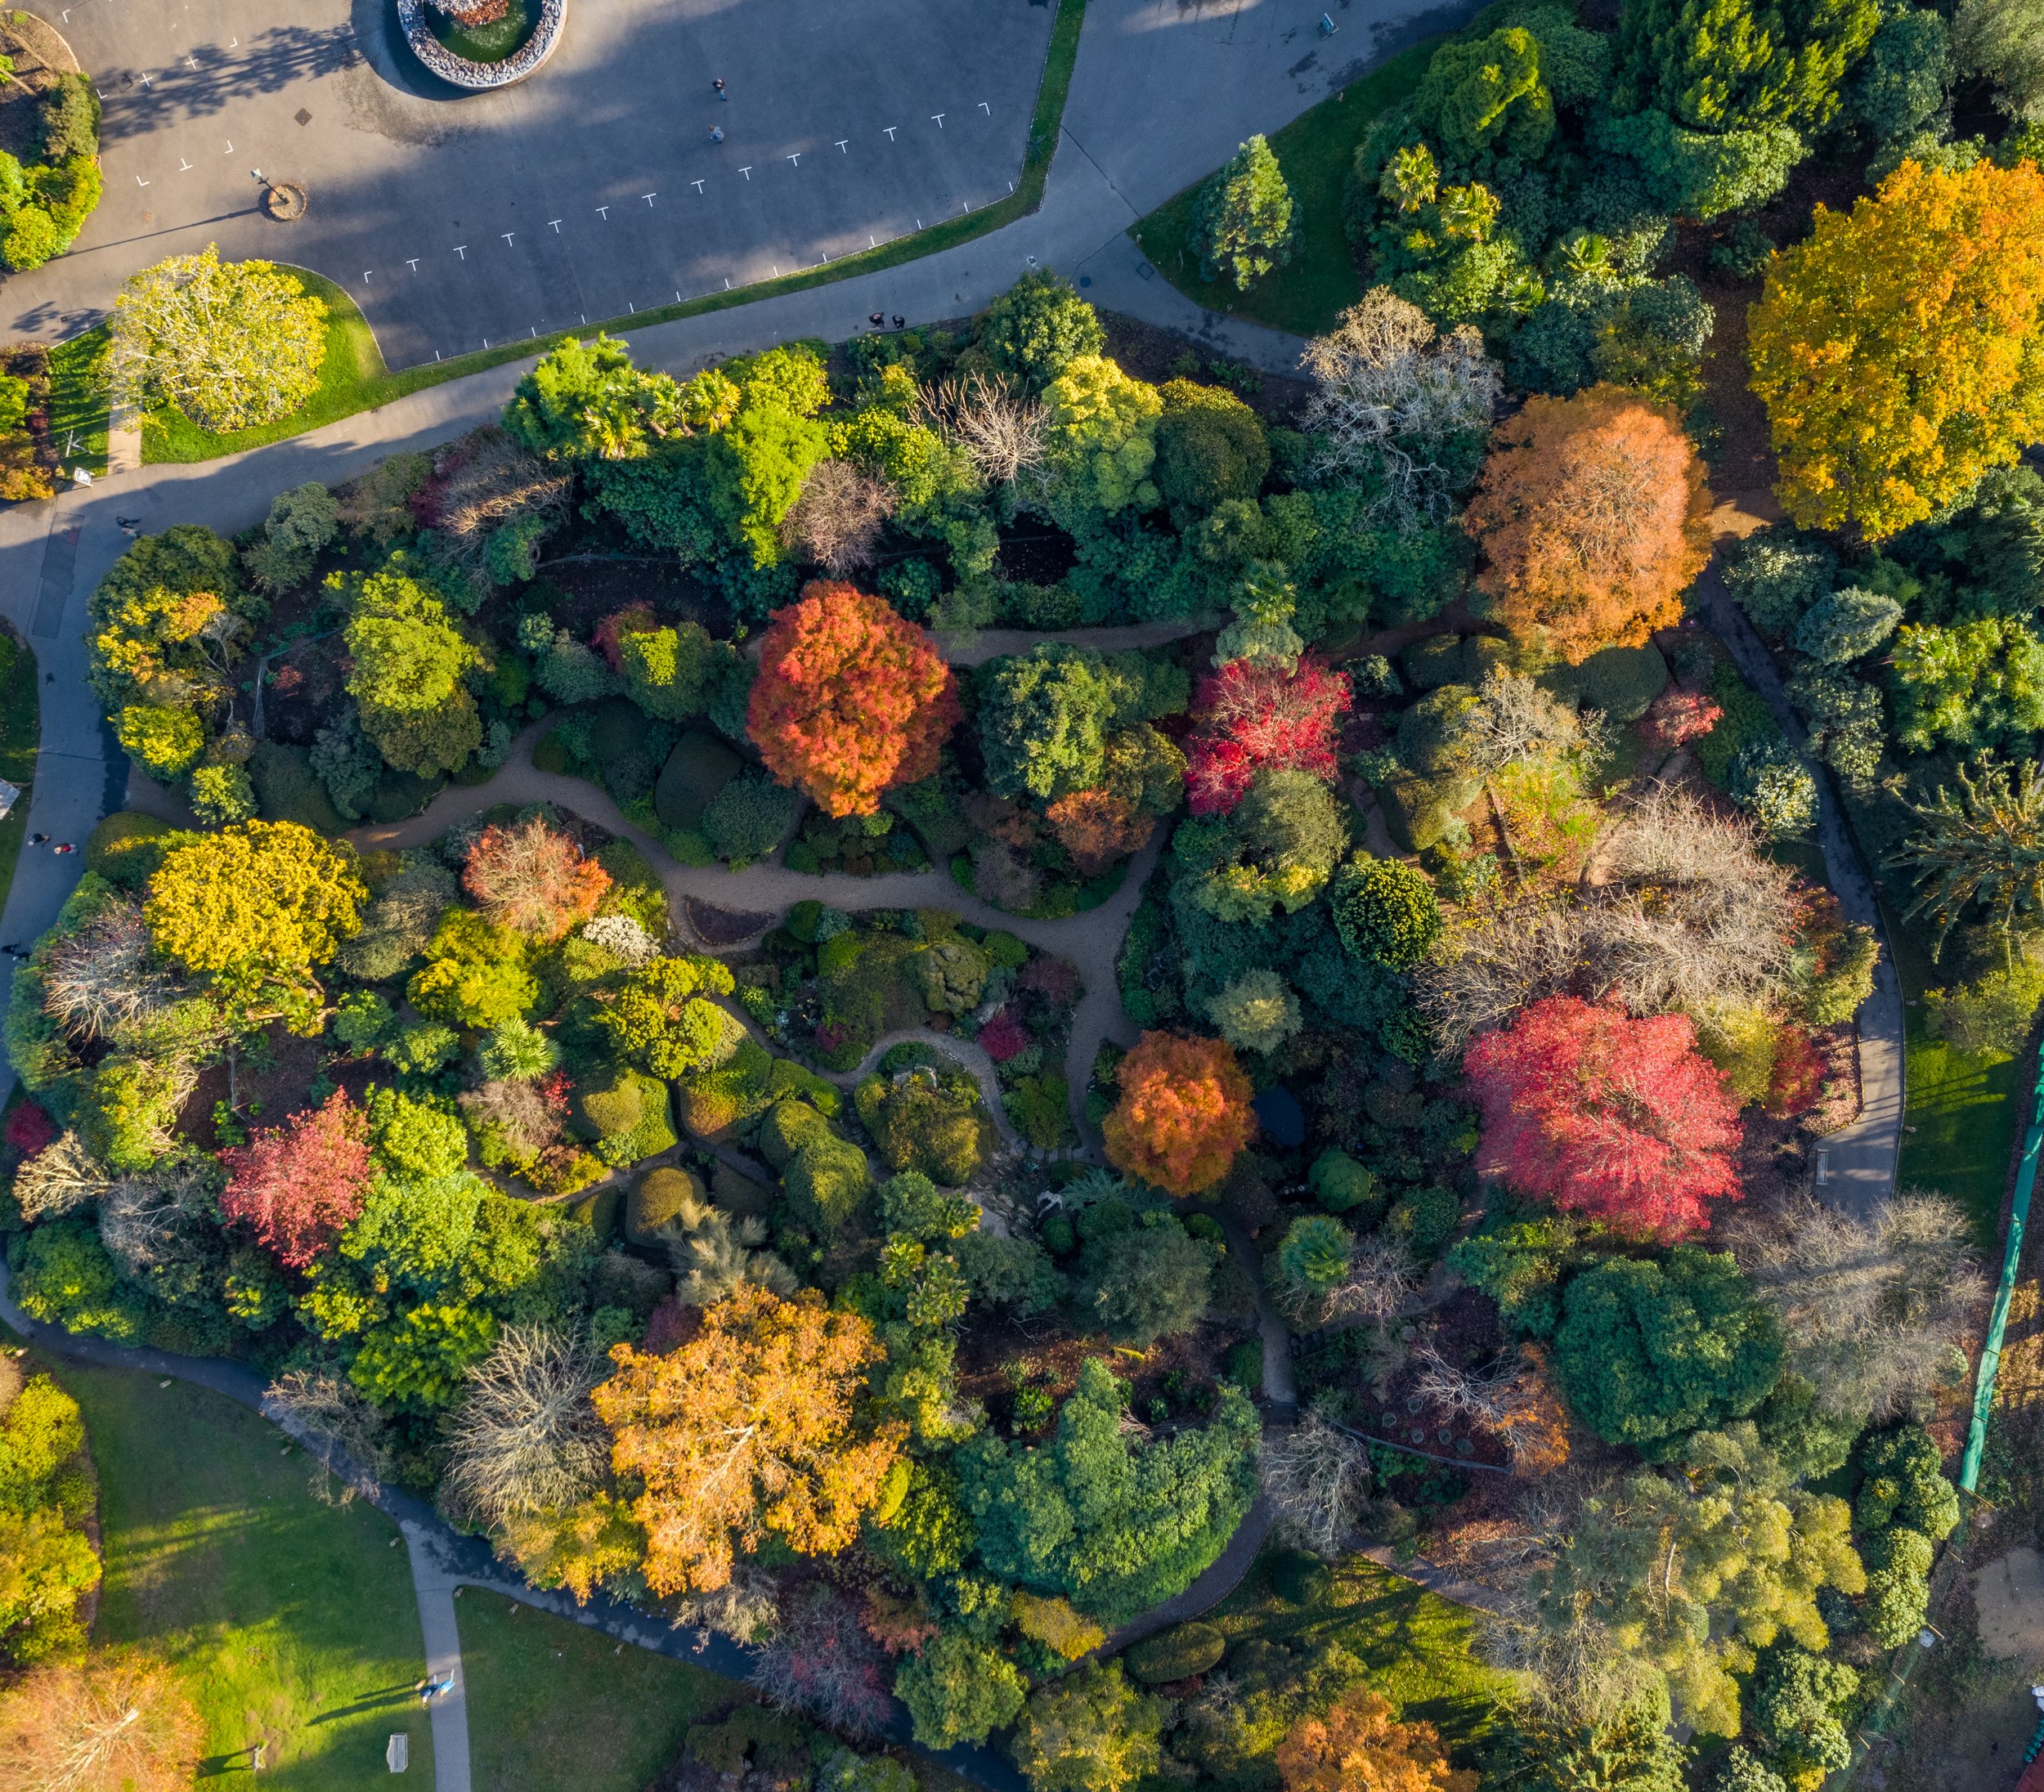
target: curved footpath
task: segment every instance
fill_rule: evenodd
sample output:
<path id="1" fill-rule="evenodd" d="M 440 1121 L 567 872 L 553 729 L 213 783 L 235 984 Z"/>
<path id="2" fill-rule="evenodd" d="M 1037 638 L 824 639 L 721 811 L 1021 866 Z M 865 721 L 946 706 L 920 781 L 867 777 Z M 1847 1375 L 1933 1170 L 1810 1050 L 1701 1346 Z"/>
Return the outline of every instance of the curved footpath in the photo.
<path id="1" fill-rule="evenodd" d="M 1904 1116 L 1904 1013 L 1893 953 L 1870 873 L 1843 814 L 1828 772 L 1812 759 L 1820 802 L 1818 836 L 1829 883 L 1847 920 L 1872 927 L 1883 943 L 1872 991 L 1858 1015 L 1861 1109 L 1857 1120 L 1819 1142 L 1818 1193 L 1822 1198 L 1862 1218 L 1894 1190 Z M 1737 669 L 1765 701 L 1781 729 L 1797 749 L 1808 753 L 1808 734 L 1789 701 L 1773 660 L 1724 583 L 1715 557 L 1697 581 L 1698 611 L 1728 648 Z"/>

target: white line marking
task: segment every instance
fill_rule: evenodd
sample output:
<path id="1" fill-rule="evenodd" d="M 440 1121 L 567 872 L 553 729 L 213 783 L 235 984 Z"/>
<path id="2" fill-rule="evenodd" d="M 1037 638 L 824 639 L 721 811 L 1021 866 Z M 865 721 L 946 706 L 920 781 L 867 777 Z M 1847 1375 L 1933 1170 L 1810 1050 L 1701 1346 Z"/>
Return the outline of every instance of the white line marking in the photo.
<path id="1" fill-rule="evenodd" d="M 890 142 L 894 140 L 895 133 L 899 128 L 890 127 L 884 128 L 885 134 L 889 137 Z"/>
<path id="2" fill-rule="evenodd" d="M 786 159 L 790 160 L 793 164 L 799 167 L 799 152 L 788 155 Z"/>
<path id="3" fill-rule="evenodd" d="M 456 246 L 455 252 L 459 258 L 465 262 L 465 245 Z"/>
<path id="4" fill-rule="evenodd" d="M 607 215 L 608 205 L 604 205 L 596 208 L 607 222 Z"/>
<path id="5" fill-rule="evenodd" d="M 872 234 L 869 232 L 869 247 L 876 248 L 876 240 Z"/>
<path id="6" fill-rule="evenodd" d="M 705 183 L 703 180 L 697 180 L 692 183 L 700 195 L 702 191 Z"/>
<path id="7" fill-rule="evenodd" d="M 197 61 L 195 56 L 188 55 L 186 60 L 187 65 L 195 69 L 198 69 L 199 65 Z"/>
<path id="8" fill-rule="evenodd" d="M 181 156 L 181 166 L 180 172 L 186 172 L 191 171 L 192 165 Z"/>
<path id="9" fill-rule="evenodd" d="M 150 183 L 138 176 L 137 177 L 138 186 L 145 187 Z"/>
<path id="10" fill-rule="evenodd" d="M 231 141 L 226 143 L 225 154 L 231 155 L 234 154 L 234 149 Z"/>
<path id="11" fill-rule="evenodd" d="M 840 152 L 848 155 L 847 145 L 849 140 L 837 140 L 836 146 L 840 148 Z"/>
<path id="12" fill-rule="evenodd" d="M 982 110 L 990 117 L 991 114 L 991 109 L 988 102 L 981 101 L 979 105 Z"/>
<path id="13" fill-rule="evenodd" d="M 944 128 L 943 122 L 946 114 L 931 114 L 932 120 L 939 123 L 940 130 Z"/>
<path id="14" fill-rule="evenodd" d="M 647 193 L 641 195 L 651 209 L 653 201 L 657 196 L 657 193 Z"/>
<path id="15" fill-rule="evenodd" d="M 365 271 L 363 277 L 365 284 L 368 284 L 370 280 L 371 276 L 370 271 Z"/>
<path id="16" fill-rule="evenodd" d="M 415 276 L 419 262 L 417 258 L 408 259 L 406 265 L 410 267 Z"/>
<path id="17" fill-rule="evenodd" d="M 146 88 L 150 88 L 152 85 L 152 78 L 148 74 L 144 74 L 138 78 Z"/>
<path id="18" fill-rule="evenodd" d="M 548 221 L 551 227 L 555 230 L 558 235 L 560 231 L 561 220 L 557 220 Z"/>
<path id="19" fill-rule="evenodd" d="M 741 172 L 748 181 L 751 170 L 751 166 L 742 168 Z"/>
<path id="20" fill-rule="evenodd" d="M 514 232 L 501 233 L 502 240 L 505 240 L 508 245 L 513 243 Z"/>

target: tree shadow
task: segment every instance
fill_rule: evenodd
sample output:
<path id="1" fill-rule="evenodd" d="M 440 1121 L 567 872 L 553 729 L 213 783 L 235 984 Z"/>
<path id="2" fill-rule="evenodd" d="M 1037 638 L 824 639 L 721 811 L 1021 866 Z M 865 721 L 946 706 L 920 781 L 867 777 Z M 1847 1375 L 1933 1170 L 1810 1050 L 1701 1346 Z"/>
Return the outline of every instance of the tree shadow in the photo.
<path id="1" fill-rule="evenodd" d="M 141 134 L 163 128 L 167 106 L 171 116 L 194 119 L 217 114 L 232 100 L 249 92 L 273 93 L 298 82 L 338 72 L 361 58 L 352 25 L 325 28 L 290 25 L 270 27 L 252 42 L 199 60 L 197 67 L 178 63 L 159 72 L 114 66 L 102 69 L 96 83 L 102 101 L 103 135 Z"/>

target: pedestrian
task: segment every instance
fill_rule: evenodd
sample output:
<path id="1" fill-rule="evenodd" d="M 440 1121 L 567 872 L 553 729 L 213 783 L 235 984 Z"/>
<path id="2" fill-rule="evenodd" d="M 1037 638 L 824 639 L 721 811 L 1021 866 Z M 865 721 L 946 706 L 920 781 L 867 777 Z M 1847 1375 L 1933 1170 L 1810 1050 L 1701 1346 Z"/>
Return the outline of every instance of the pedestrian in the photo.
<path id="1" fill-rule="evenodd" d="M 725 133 L 720 127 L 713 127 L 710 133 L 710 141 L 714 143 L 719 144 L 724 141 Z"/>
<path id="2" fill-rule="evenodd" d="M 885 315 L 878 311 L 867 315 L 869 325 L 876 329 L 883 326 L 885 321 Z"/>
<path id="3" fill-rule="evenodd" d="M 0 951 L 7 956 L 19 959 L 25 958 L 27 955 L 20 948 L 18 943 L 10 943 L 0 946 Z"/>
<path id="4" fill-rule="evenodd" d="M 32 845 L 40 845 L 47 843 L 52 837 L 46 832 L 36 832 L 29 836 L 29 843 Z"/>
<path id="5" fill-rule="evenodd" d="M 713 87 L 720 100 L 728 102 L 728 96 L 724 79 L 719 77 L 713 80 Z"/>
<path id="6" fill-rule="evenodd" d="M 894 328 L 898 331 L 905 328 L 905 319 L 901 314 L 895 314 L 892 320 Z"/>
<path id="7" fill-rule="evenodd" d="M 68 854 L 74 852 L 76 849 L 73 843 L 63 843 L 55 845 L 52 849 L 53 853 L 59 855 Z"/>

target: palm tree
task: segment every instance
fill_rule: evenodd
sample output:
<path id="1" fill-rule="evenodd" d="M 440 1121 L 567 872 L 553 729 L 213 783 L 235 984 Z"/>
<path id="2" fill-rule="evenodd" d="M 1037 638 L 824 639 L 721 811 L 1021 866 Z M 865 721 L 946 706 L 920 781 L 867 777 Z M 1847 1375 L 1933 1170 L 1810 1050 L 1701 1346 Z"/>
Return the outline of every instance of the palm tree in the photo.
<path id="1" fill-rule="evenodd" d="M 2018 913 L 2044 911 L 2044 781 L 2035 762 L 2024 762 L 2014 770 L 1983 754 L 1973 771 L 1962 764 L 1957 769 L 1958 795 L 1940 785 L 1931 803 L 1907 804 L 1920 825 L 1889 862 L 1912 871 L 1920 894 L 1904 916 L 1907 920 L 1928 912 L 1939 924 L 1933 961 L 1940 956 L 1946 937 L 1970 904 L 1985 911 L 2002 944 L 2006 964 L 2012 970 Z"/>

